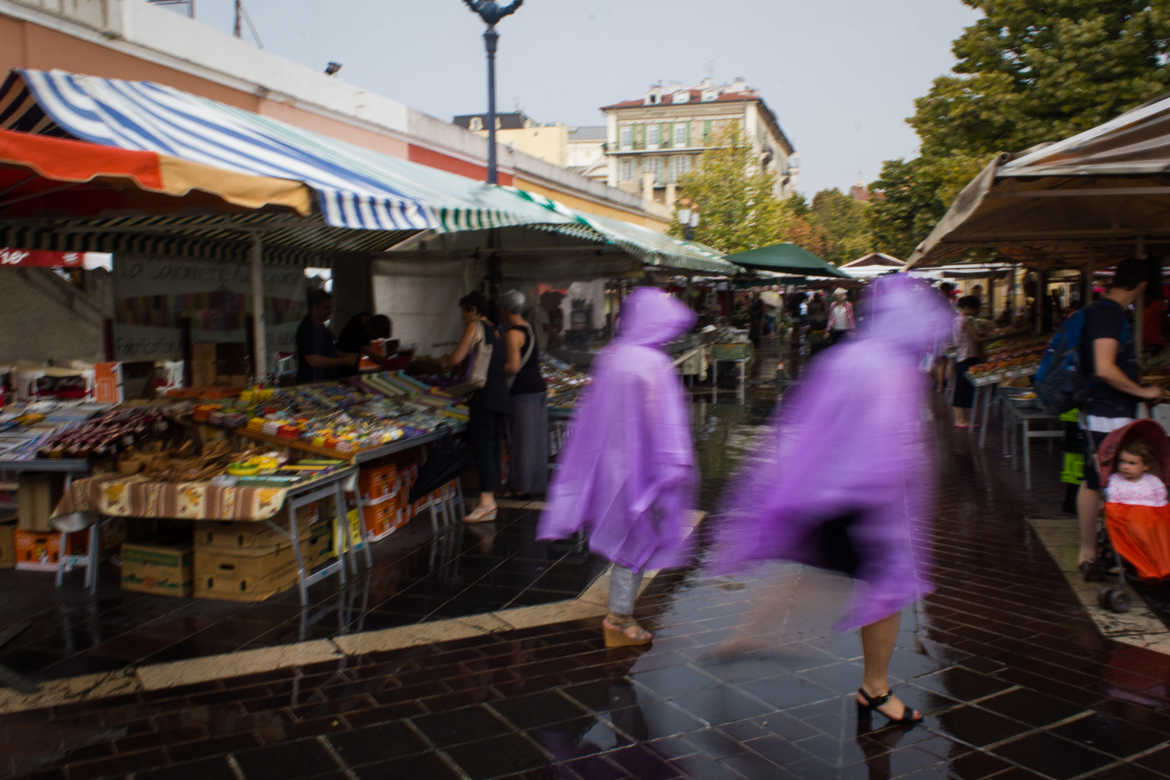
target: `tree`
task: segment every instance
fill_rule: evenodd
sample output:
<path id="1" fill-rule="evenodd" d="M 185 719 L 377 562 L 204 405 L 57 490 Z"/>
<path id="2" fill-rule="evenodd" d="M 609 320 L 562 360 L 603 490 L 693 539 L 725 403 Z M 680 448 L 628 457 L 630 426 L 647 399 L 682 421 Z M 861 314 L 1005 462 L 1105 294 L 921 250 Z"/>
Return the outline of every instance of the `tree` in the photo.
<path id="1" fill-rule="evenodd" d="M 700 221 L 694 233 L 695 240 L 727 253 L 749 250 L 777 242 L 784 220 L 782 204 L 774 195 L 775 177 L 756 164 L 750 147 L 742 142 L 737 134 L 731 134 L 719 147 L 704 152 L 693 169 L 680 178 L 678 185 L 679 200 L 688 199 L 699 205 Z M 684 237 L 684 227 L 674 220 L 667 233 L 675 237 Z"/>
<path id="2" fill-rule="evenodd" d="M 1170 90 L 1170 8 L 1164 0 L 1048 0 L 962 0 L 966 4 L 984 12 L 984 17 L 964 31 L 952 46 L 957 60 L 952 74 L 936 79 L 929 93 L 916 101 L 916 113 L 909 121 L 922 140 L 921 155 L 937 184 L 939 197 L 946 203 L 998 152 L 1018 152 L 1045 141 L 1053 141 L 1083 131 Z"/>
<path id="3" fill-rule="evenodd" d="M 873 250 L 874 240 L 869 225 L 867 204 L 844 194 L 836 188 L 820 190 L 813 198 L 810 221 L 822 229 L 826 237 L 827 246 L 823 258 L 839 266 Z"/>
<path id="4" fill-rule="evenodd" d="M 908 162 L 901 159 L 885 161 L 878 179 L 870 185 L 870 190 L 881 195 L 870 201 L 868 219 L 874 242 L 873 248 L 905 260 L 944 214 L 946 207 L 938 195 L 939 184 L 920 157 Z"/>

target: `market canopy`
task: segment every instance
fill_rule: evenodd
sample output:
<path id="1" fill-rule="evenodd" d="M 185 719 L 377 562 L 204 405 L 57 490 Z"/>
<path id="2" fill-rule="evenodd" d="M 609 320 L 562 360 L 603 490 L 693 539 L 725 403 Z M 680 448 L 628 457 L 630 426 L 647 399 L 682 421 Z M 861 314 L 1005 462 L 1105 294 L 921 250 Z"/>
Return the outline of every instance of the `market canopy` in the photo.
<path id="1" fill-rule="evenodd" d="M 469 230 L 566 221 L 499 188 L 366 149 L 160 84 L 78 75 L 59 71 L 15 70 L 0 88 L 0 128 L 73 139 L 126 150 L 146 151 L 231 172 L 299 183 L 311 190 L 325 224 L 332 227 L 380 231 Z"/>
<path id="2" fill-rule="evenodd" d="M 519 197 L 552 211 L 571 221 L 567 224 L 551 226 L 549 229 L 562 234 L 577 235 L 597 234 L 636 257 L 645 265 L 673 270 L 692 271 L 722 276 L 733 276 L 741 272 L 739 267 L 727 260 L 725 255 L 714 249 L 697 242 L 676 239 L 632 223 L 600 216 L 578 212 L 553 199 L 516 188 L 507 188 Z"/>
<path id="3" fill-rule="evenodd" d="M 900 271 L 906 266 L 905 262 L 888 254 L 877 252 L 872 252 L 842 265 L 840 269 L 856 279 L 870 279 L 887 274 Z"/>
<path id="4" fill-rule="evenodd" d="M 773 245 L 729 255 L 727 259 L 739 266 L 760 270 L 802 275 L 851 279 L 851 277 L 823 259 L 792 243 L 783 242 Z"/>
<path id="5" fill-rule="evenodd" d="M 1161 97 L 1099 126 L 1059 142 L 1037 147 L 1014 157 L 1004 154 L 997 156 L 963 190 L 930 235 L 912 254 L 908 267 L 939 265 L 981 249 L 984 261 L 989 254 L 1039 268 L 1105 266 L 1132 255 L 1140 241 L 1151 254 L 1170 253 L 1170 96 Z"/>

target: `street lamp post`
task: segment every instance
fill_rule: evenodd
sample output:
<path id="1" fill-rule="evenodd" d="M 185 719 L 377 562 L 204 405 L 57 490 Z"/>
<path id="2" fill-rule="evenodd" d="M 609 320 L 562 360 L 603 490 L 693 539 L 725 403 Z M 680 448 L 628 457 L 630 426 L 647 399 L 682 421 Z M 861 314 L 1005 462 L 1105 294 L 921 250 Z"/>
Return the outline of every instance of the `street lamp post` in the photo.
<path id="1" fill-rule="evenodd" d="M 495 58 L 499 36 L 494 27 L 503 18 L 515 12 L 522 5 L 524 0 L 516 0 L 503 4 L 490 0 L 464 0 L 465 4 L 474 12 L 478 14 L 488 26 L 483 35 L 486 49 L 488 78 L 488 149 L 487 182 L 493 184 L 498 183 L 496 145 L 496 125 Z"/>

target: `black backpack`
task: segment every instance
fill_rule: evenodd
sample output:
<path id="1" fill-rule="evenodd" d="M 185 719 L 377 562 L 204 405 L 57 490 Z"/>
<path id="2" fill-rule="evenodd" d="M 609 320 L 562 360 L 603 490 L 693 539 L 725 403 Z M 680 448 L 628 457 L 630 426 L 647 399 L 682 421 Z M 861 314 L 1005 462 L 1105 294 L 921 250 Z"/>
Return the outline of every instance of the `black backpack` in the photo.
<path id="1" fill-rule="evenodd" d="M 1092 378 L 1088 366 L 1082 365 L 1083 333 L 1087 320 L 1086 309 L 1082 308 L 1069 317 L 1053 336 L 1044 353 L 1037 371 L 1033 378 L 1033 386 L 1041 406 L 1048 412 L 1059 415 L 1074 409 L 1083 408 L 1089 397 Z M 1122 345 L 1129 338 L 1129 325 L 1127 320 L 1121 335 Z"/>

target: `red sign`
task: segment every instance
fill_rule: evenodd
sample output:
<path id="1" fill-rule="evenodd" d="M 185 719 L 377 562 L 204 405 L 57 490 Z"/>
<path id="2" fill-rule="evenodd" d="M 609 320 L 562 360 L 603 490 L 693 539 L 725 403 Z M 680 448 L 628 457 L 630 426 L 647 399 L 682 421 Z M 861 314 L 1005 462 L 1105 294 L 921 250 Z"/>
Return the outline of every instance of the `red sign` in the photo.
<path id="1" fill-rule="evenodd" d="M 0 248 L 0 267 L 17 266 L 81 268 L 83 263 L 84 252 L 67 252 L 13 249 L 13 248 Z"/>

